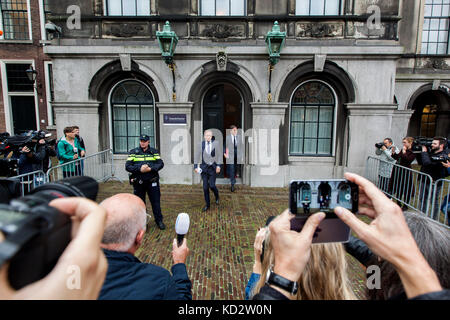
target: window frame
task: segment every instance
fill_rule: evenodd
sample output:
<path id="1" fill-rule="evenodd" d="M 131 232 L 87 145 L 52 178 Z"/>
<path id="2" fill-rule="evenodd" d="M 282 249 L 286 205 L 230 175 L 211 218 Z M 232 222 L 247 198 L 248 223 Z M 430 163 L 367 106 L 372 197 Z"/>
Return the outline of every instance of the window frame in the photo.
<path id="1" fill-rule="evenodd" d="M 104 16 L 111 17 L 147 17 L 151 15 L 152 7 L 152 1 L 155 1 L 153 0 L 147 0 L 149 3 L 149 10 L 148 14 L 137 14 L 137 0 L 134 0 L 136 5 L 136 11 L 134 15 L 124 15 L 123 12 L 123 7 L 124 9 L 123 2 L 125 0 L 120 0 L 121 2 L 121 14 L 119 15 L 110 15 L 109 12 L 109 0 L 104 0 L 103 3 L 103 8 Z"/>
<path id="2" fill-rule="evenodd" d="M 333 87 L 328 83 L 322 80 L 318 79 L 311 79 L 306 81 L 301 82 L 292 92 L 289 102 L 289 119 L 288 142 L 288 156 L 298 158 L 302 157 L 307 158 L 315 158 L 313 157 L 322 158 L 331 158 L 335 156 L 336 140 L 337 115 L 338 103 L 338 97 Z M 322 154 L 314 153 L 316 154 L 295 153 L 291 152 L 291 135 L 292 117 L 293 101 L 294 95 L 298 89 L 311 82 L 318 82 L 326 86 L 330 90 L 333 95 L 334 99 L 333 112 L 332 111 L 333 117 L 332 122 L 331 147 L 331 152 L 328 154 Z M 332 105 L 326 104 L 320 104 L 327 107 Z M 318 142 L 315 149 L 318 150 Z M 317 136 L 316 141 L 320 140 Z M 320 115 L 320 107 L 318 111 Z M 303 136 L 302 140 L 306 139 Z M 304 107 L 308 107 L 305 104 Z M 304 150 L 304 144 L 303 146 L 303 152 Z"/>
<path id="3" fill-rule="evenodd" d="M 450 3 L 444 3 L 444 0 L 441 0 L 441 2 L 436 4 L 434 3 L 427 3 L 426 0 L 423 7 L 424 17 L 422 27 L 420 54 L 423 55 L 450 55 Z M 439 53 L 439 44 L 445 43 L 439 41 L 439 35 L 441 32 L 445 32 L 445 29 L 440 29 L 440 25 L 442 20 L 447 20 L 447 30 L 446 48 L 445 53 Z M 434 6 L 441 6 L 441 15 L 437 16 L 433 16 L 433 10 Z M 431 20 L 434 19 L 439 20 L 439 25 L 437 30 L 431 29 Z M 437 41 L 430 42 L 430 32 L 437 32 Z M 448 16 L 442 16 L 443 9 L 444 5 L 449 5 L 449 11 Z M 436 53 L 430 53 L 429 48 L 430 43 L 432 44 L 436 44 Z M 431 16 L 425 16 L 426 6 L 431 6 Z M 425 24 L 427 19 L 429 22 L 429 26 L 427 30 L 425 30 Z M 424 33 L 428 31 L 427 41 L 424 41 Z M 426 52 L 424 52 L 424 44 L 427 44 Z"/>
<path id="4" fill-rule="evenodd" d="M 296 0 L 295 3 L 295 16 L 301 16 L 316 17 L 331 16 L 329 17 L 335 16 L 339 16 L 343 15 L 345 2 L 344 0 L 339 0 L 339 4 L 338 6 L 339 10 L 337 14 L 325 14 L 326 10 L 326 5 L 328 0 L 324 0 L 324 3 L 323 14 L 316 14 L 312 15 L 311 12 L 311 5 L 312 1 L 317 1 L 315 0 L 306 0 L 304 1 L 309 1 L 309 15 L 297 14 L 297 5 L 299 1 L 303 1 L 301 0 Z"/>
<path id="5" fill-rule="evenodd" d="M 13 121 L 13 116 L 11 98 L 13 96 L 34 96 L 35 107 L 36 125 L 37 130 L 40 130 L 40 126 L 39 107 L 37 91 L 34 85 L 32 91 L 18 91 L 10 92 L 8 89 L 8 84 L 7 73 L 6 68 L 8 64 L 18 64 L 31 65 L 35 69 L 35 60 L 23 60 L 5 59 L 0 61 L 1 84 L 3 89 L 3 96 L 5 117 L 6 131 L 13 135 L 15 134 L 14 130 Z"/>
<path id="6" fill-rule="evenodd" d="M 110 134 L 110 147 L 113 151 L 113 154 L 124 155 L 128 154 L 130 149 L 125 152 L 117 152 L 115 148 L 114 139 L 114 108 L 113 110 L 114 105 L 112 102 L 112 97 L 114 92 L 119 86 L 125 82 L 132 81 L 139 83 L 147 88 L 150 92 L 152 96 L 153 102 L 153 128 L 154 146 L 150 146 L 158 149 L 157 138 L 156 134 L 157 134 L 156 108 L 156 104 L 155 95 L 152 89 L 144 82 L 140 80 L 132 78 L 128 78 L 119 81 L 112 87 L 110 91 L 108 96 L 109 110 L 109 120 L 110 126 L 109 130 Z M 128 144 L 128 140 L 129 136 L 127 131 L 127 146 Z M 139 123 L 143 122 L 139 119 Z M 132 148 L 139 147 L 137 145 Z"/>
<path id="7" fill-rule="evenodd" d="M 13 42 L 30 42 L 33 40 L 32 31 L 32 22 L 31 15 L 30 0 L 26 0 L 27 10 L 26 9 L 27 17 L 28 35 L 28 39 L 6 39 L 6 34 L 3 16 L 4 9 L 3 11 L 0 3 L 0 27 L 3 32 L 4 33 L 0 36 L 0 40 L 4 41 Z M 19 11 L 23 12 L 25 11 L 21 10 Z M 18 11 L 20 10 L 16 10 L 14 11 Z"/>
<path id="8" fill-rule="evenodd" d="M 217 15 L 217 0 L 211 0 L 214 1 L 214 10 L 215 14 L 213 15 L 203 15 L 202 12 L 202 0 L 198 0 L 198 16 L 205 17 L 244 17 L 248 15 L 247 12 L 248 10 L 247 5 L 247 1 L 245 0 L 241 0 L 243 3 L 244 4 L 243 15 L 232 15 L 231 12 L 231 1 L 233 0 L 228 0 L 229 2 L 229 10 L 227 15 Z"/>

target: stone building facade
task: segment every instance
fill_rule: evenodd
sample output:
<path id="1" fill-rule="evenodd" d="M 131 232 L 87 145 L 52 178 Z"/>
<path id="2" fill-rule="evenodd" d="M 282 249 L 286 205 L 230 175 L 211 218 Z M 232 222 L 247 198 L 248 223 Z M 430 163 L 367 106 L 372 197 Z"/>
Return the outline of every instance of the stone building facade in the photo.
<path id="1" fill-rule="evenodd" d="M 216 1 L 212 0 L 106 0 L 50 1 L 48 20 L 62 28 L 61 36 L 43 49 L 53 62 L 54 101 L 52 105 L 58 134 L 66 125 L 77 123 L 91 153 L 109 148 L 113 149 L 117 176 L 126 177 L 124 166 L 127 150 L 136 147 L 139 133 L 143 131 L 152 137 L 152 145 L 159 149 L 166 166 L 161 172 L 162 183 L 199 183 L 199 176 L 192 171 L 195 150 L 206 128 L 217 128 L 215 135 L 224 134 L 231 124 L 237 124 L 245 136 L 245 154 L 241 175 L 242 183 L 254 186 L 287 186 L 291 179 L 340 178 L 345 170 L 363 174 L 367 156 L 374 155 L 374 144 L 390 136 L 398 146 L 405 135 L 449 135 L 449 91 L 450 81 L 448 47 L 449 12 L 443 1 L 438 11 L 432 1 L 424 0 L 405 1 L 397 0 L 273 0 Z M 272 71 L 269 85 L 268 52 L 264 38 L 276 20 L 286 35 L 286 46 L 282 49 L 281 58 Z M 162 30 L 167 20 L 179 38 L 174 57 L 175 67 L 173 80 L 171 71 L 162 59 L 156 33 Z"/>

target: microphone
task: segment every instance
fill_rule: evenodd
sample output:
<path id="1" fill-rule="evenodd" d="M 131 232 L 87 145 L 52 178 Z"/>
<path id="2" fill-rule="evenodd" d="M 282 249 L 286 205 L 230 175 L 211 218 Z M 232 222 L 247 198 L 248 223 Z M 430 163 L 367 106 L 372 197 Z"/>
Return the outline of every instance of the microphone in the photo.
<path id="1" fill-rule="evenodd" d="M 175 225 L 175 229 L 177 236 L 177 242 L 178 246 L 181 246 L 183 241 L 184 236 L 188 233 L 190 223 L 190 219 L 188 214 L 186 213 L 180 213 L 177 217 L 177 219 Z"/>

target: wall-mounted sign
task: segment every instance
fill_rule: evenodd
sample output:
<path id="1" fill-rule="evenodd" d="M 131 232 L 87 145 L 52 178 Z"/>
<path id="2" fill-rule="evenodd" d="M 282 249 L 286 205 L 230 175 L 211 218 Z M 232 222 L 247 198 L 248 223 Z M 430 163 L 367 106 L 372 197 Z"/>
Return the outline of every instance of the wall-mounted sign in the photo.
<path id="1" fill-rule="evenodd" d="M 185 114 L 164 114 L 163 117 L 163 123 L 166 124 L 187 124 L 187 115 Z"/>

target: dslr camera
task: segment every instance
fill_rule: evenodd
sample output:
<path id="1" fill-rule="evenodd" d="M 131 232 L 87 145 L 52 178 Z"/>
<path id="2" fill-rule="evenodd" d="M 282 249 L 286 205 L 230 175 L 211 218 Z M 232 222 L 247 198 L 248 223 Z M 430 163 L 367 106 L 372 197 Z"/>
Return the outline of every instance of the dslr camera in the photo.
<path id="1" fill-rule="evenodd" d="M 382 142 L 378 143 L 376 143 L 375 146 L 377 149 L 381 149 L 384 145 L 384 143 Z"/>
<path id="2" fill-rule="evenodd" d="M 20 183 L 12 179 L 0 179 L 0 230 L 3 234 L 5 239 L 0 244 L 0 268 L 9 261 L 9 270 L 8 275 L 10 285 L 17 290 L 29 284 L 44 278 L 53 269 L 61 255 L 71 240 L 71 217 L 50 206 L 49 202 L 56 198 L 75 197 L 85 197 L 95 201 L 98 190 L 98 183 L 91 177 L 71 177 L 57 182 L 44 184 L 36 188 L 28 196 L 20 197 Z"/>
<path id="3" fill-rule="evenodd" d="M 448 155 L 444 154 L 442 155 L 434 155 L 436 156 L 431 155 L 430 157 L 431 161 L 435 162 L 439 162 L 444 163 L 448 161 L 450 161 L 450 159 Z"/>
<path id="4" fill-rule="evenodd" d="M 417 153 L 423 152 L 422 151 L 422 146 L 423 146 L 427 147 L 428 151 L 429 152 L 430 152 L 432 143 L 433 142 L 433 138 L 421 137 L 415 137 L 412 146 L 411 151 Z"/>

